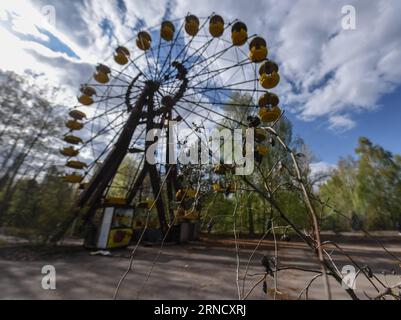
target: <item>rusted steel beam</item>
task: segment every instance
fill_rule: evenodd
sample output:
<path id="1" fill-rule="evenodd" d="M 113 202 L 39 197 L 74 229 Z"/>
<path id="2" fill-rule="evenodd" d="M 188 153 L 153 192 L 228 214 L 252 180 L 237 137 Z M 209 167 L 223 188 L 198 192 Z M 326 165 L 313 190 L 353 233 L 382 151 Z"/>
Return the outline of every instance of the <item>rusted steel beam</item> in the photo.
<path id="1" fill-rule="evenodd" d="M 161 230 L 163 235 L 167 232 L 168 228 L 166 220 L 165 208 L 163 199 L 161 179 L 155 164 L 149 164 L 148 159 L 145 159 L 145 166 L 147 166 L 154 198 L 156 201 L 156 207 L 158 214 L 159 222 Z M 154 92 L 149 95 L 147 112 L 148 114 L 146 130 L 148 132 L 155 128 L 154 119 Z M 152 141 L 146 141 L 145 146 L 145 158 L 149 147 L 151 147 L 154 142 Z M 164 116 L 163 119 L 164 122 Z"/>
<path id="2" fill-rule="evenodd" d="M 113 148 L 103 163 L 101 167 L 89 183 L 87 188 L 81 194 L 78 200 L 77 205 L 82 208 L 87 204 L 94 205 L 100 200 L 104 192 L 116 173 L 127 152 L 135 130 L 139 122 L 141 114 L 150 92 L 150 87 L 147 83 L 144 89 L 140 95 L 127 121 L 121 134 Z"/>
<path id="3" fill-rule="evenodd" d="M 172 113 L 170 110 L 167 115 L 168 124 L 167 126 L 167 130 L 166 153 L 166 170 L 169 174 L 166 182 L 167 186 L 168 208 L 170 224 L 174 223 L 174 209 L 172 205 L 174 201 L 174 191 L 178 191 L 174 189 L 173 180 L 172 178 L 173 172 L 176 172 L 176 165 L 172 164 L 170 164 L 170 156 L 171 152 L 170 147 L 170 142 L 171 144 L 170 137 L 171 134 L 170 129 L 170 122 L 172 119 Z"/>
<path id="4" fill-rule="evenodd" d="M 77 200 L 71 215 L 58 229 L 56 233 L 51 237 L 50 241 L 54 243 L 60 241 L 71 225 L 81 212 L 81 209 L 89 205 L 90 207 L 85 217 L 86 221 L 94 215 L 104 193 L 117 171 L 127 152 L 131 140 L 135 130 L 140 120 L 143 108 L 152 89 L 150 85 L 146 84 L 135 105 L 131 112 L 130 116 L 122 132 L 113 149 L 109 154 L 101 167 L 93 177 L 89 183 L 87 188 L 83 191 Z"/>
<path id="5" fill-rule="evenodd" d="M 148 167 L 146 163 L 145 163 L 143 168 L 137 178 L 134 184 L 129 192 L 128 191 L 127 202 L 129 204 L 131 204 L 139 191 L 143 183 L 145 178 L 148 173 Z"/>

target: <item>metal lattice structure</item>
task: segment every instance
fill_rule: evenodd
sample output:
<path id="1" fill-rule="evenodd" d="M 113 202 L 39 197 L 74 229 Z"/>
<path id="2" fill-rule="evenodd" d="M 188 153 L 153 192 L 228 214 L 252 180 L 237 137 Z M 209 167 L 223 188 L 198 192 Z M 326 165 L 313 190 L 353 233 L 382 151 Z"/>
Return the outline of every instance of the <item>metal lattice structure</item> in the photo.
<path id="1" fill-rule="evenodd" d="M 183 173 L 180 165 L 160 164 L 151 164 L 144 158 L 152 143 L 145 141 L 146 133 L 155 128 L 161 130 L 162 135 L 167 137 L 163 148 L 166 158 L 170 156 L 169 122 L 174 121 L 178 123 L 177 133 L 184 129 L 191 130 L 185 137 L 176 134 L 180 145 L 191 136 L 199 136 L 208 128 L 215 127 L 232 129 L 254 127 L 258 142 L 255 148 L 255 155 L 262 158 L 267 152 L 267 133 L 260 127 L 265 123 L 275 122 L 281 115 L 278 96 L 269 91 L 277 86 L 280 80 L 277 64 L 268 59 L 267 42 L 259 36 L 250 34 L 246 25 L 238 20 L 226 23 L 221 16 L 213 15 L 201 19 L 192 15 L 172 21 L 165 21 L 159 26 L 138 32 L 136 36 L 125 44 L 118 46 L 110 59 L 96 67 L 96 71 L 89 81 L 81 86 L 78 105 L 69 112 L 71 119 L 66 122 L 69 132 L 63 137 L 68 146 L 60 151 L 67 159 L 67 172 L 64 178 L 67 182 L 79 185 L 81 190 L 76 203 L 77 210 L 71 219 L 76 217 L 80 209 L 86 208 L 86 218 L 90 220 L 99 205 L 107 199 L 116 177 L 126 156 L 130 155 L 137 163 L 130 186 L 124 191 L 124 203 L 132 204 L 141 192 L 145 179 L 149 179 L 161 229 L 164 234 L 169 226 L 167 212 L 171 222 L 175 214 L 173 204 L 181 201 L 185 198 L 191 198 L 192 204 L 200 196 L 199 191 L 193 192 L 193 186 L 186 185 L 180 177 Z M 225 111 L 240 108 L 247 109 L 242 118 L 233 118 Z M 233 95 L 247 95 L 250 99 L 248 104 L 234 102 Z M 215 183 L 207 192 L 218 192 L 222 187 Z M 225 170 L 221 167 L 214 169 L 215 174 L 225 174 Z"/>

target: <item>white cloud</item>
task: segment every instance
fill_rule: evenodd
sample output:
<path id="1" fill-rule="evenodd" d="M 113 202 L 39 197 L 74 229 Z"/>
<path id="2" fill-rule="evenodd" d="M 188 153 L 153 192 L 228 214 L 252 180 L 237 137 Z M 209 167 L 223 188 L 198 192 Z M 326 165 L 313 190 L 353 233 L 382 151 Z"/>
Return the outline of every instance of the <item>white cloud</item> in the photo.
<path id="1" fill-rule="evenodd" d="M 328 117 L 332 128 L 351 129 L 356 125 L 351 116 L 362 111 L 368 111 L 377 107 L 378 100 L 385 94 L 395 89 L 401 83 L 400 55 L 401 39 L 397 34 L 397 30 L 401 30 L 401 24 L 398 13 L 401 9 L 401 3 L 397 1 L 350 1 L 356 6 L 357 20 L 357 29 L 349 31 L 340 29 L 340 18 L 337 14 L 343 4 L 339 2 L 308 2 L 315 5 L 295 7 L 290 11 L 296 10 L 314 12 L 315 17 L 321 16 L 313 28 L 312 19 L 302 22 L 302 18 L 292 20 L 288 19 L 284 31 L 289 30 L 291 25 L 296 24 L 301 33 L 297 32 L 281 32 L 281 36 L 287 40 L 282 48 L 288 51 L 287 55 L 291 58 L 288 66 L 292 81 L 300 86 L 300 92 L 288 94 L 289 101 L 296 105 L 301 117 L 307 120 L 312 120 L 318 117 Z M 347 116 L 342 115 L 343 111 L 347 111 Z M 284 61 L 286 67 L 289 63 Z M 309 46 L 304 44 L 314 44 Z"/>
<path id="2" fill-rule="evenodd" d="M 332 129 L 336 131 L 346 131 L 351 129 L 355 127 L 356 123 L 346 115 L 334 115 L 330 117 L 329 121 L 330 125 L 330 129 Z"/>
<path id="3" fill-rule="evenodd" d="M 81 59 L 72 59 L 64 54 L 53 52 L 44 46 L 19 40 L 16 36 L 0 27 L 0 38 L 3 43 L 9 43 L 0 50 L 0 67 L 23 72 L 27 67 L 45 73 L 51 80 L 76 88 L 86 76 L 90 76 L 90 65 L 106 59 L 112 52 L 118 41 L 124 43 L 132 39 L 136 33 L 133 29 L 141 18 L 149 26 L 157 25 L 165 14 L 167 5 L 171 8 L 172 18 L 185 16 L 189 12 L 205 17 L 214 12 L 220 14 L 228 21 L 238 18 L 247 23 L 251 34 L 258 33 L 267 38 L 271 57 L 279 62 L 283 81 L 277 91 L 281 95 L 284 108 L 289 109 L 305 120 L 323 119 L 328 121 L 331 129 L 339 131 L 352 129 L 356 126 L 358 114 L 377 108 L 379 99 L 401 84 L 401 37 L 399 37 L 401 4 L 400 0 L 362 0 L 324 1 L 312 0 L 292 1 L 288 0 L 218 1 L 207 0 L 200 2 L 184 0 L 167 1 L 151 0 L 125 0 L 126 13 L 124 14 L 115 1 L 85 0 L 76 1 L 34 0 L 2 2 L 0 8 L 16 11 L 21 17 L 15 21 L 14 30 L 37 37 L 45 37 L 34 26 L 43 26 L 75 52 Z M 357 30 L 344 31 L 341 27 L 341 7 L 350 4 L 355 5 L 357 16 Z M 41 7 L 49 4 L 55 6 L 57 17 L 55 27 L 45 23 L 39 12 Z M 113 32 L 113 37 L 109 38 L 100 24 L 107 20 Z"/>
<path id="4" fill-rule="evenodd" d="M 335 169 L 337 169 L 337 166 L 326 162 L 316 162 L 318 163 L 314 163 L 310 164 L 310 174 L 309 176 L 311 180 L 315 185 L 314 187 L 316 187 L 326 182 Z"/>

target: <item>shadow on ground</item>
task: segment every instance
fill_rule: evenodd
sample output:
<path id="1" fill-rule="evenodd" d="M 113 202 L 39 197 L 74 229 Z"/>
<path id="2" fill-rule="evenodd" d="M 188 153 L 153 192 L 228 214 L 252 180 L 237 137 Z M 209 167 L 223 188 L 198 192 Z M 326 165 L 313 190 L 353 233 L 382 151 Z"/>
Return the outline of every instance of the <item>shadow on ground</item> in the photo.
<path id="1" fill-rule="evenodd" d="M 114 250 L 111 257 L 93 256 L 78 243 L 70 244 L 54 248 L 36 247 L 20 244 L 3 244 L 0 250 L 0 299 L 112 299 L 118 281 L 129 265 L 130 249 Z M 133 267 L 120 289 L 118 299 L 238 299 L 236 275 L 236 252 L 233 239 L 210 237 L 201 241 L 179 246 L 168 244 L 161 251 L 158 245 L 140 247 L 135 256 Z M 349 235 L 336 236 L 326 235 L 324 240 L 336 240 L 360 267 L 369 264 L 375 274 L 382 280 L 392 284 L 400 281 L 401 268 L 399 263 L 386 254 L 377 243 L 361 236 Z M 264 255 L 274 257 L 274 242 L 270 240 L 262 241 L 249 266 L 248 275 L 243 282 L 246 267 L 258 240 L 244 239 L 240 241 L 240 254 L 239 289 L 242 295 L 247 294 L 264 270 L 261 261 Z M 290 242 L 278 242 L 280 266 L 295 266 L 311 269 L 319 269 L 316 259 L 303 243 L 294 240 Z M 276 297 L 282 299 L 297 299 L 299 293 L 315 274 L 292 270 L 280 272 L 278 279 L 278 288 L 282 294 Z M 42 277 L 41 270 L 44 265 L 54 265 L 56 269 L 56 290 L 50 291 L 43 290 L 41 286 Z M 389 250 L 401 258 L 400 238 L 393 235 L 381 235 L 380 238 Z M 357 282 L 357 295 L 363 299 L 375 295 L 375 291 L 366 279 L 360 277 Z M 325 299 L 323 282 L 319 278 L 310 288 L 309 299 Z M 337 250 L 327 249 L 339 269 L 352 263 Z M 332 281 L 331 286 L 334 299 L 348 299 L 347 295 L 339 284 Z M 264 293 L 260 283 L 249 296 L 250 299 L 273 299 L 270 295 Z M 268 279 L 268 287 L 274 288 L 273 279 Z"/>

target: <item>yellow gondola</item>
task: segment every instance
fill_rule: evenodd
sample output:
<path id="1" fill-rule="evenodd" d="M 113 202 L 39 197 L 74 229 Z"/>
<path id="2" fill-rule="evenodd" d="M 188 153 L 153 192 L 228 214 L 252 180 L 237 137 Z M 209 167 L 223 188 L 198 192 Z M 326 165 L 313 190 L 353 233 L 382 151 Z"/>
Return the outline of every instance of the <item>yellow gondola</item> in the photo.
<path id="1" fill-rule="evenodd" d="M 175 27 L 172 22 L 168 21 L 163 21 L 165 22 L 162 22 L 160 35 L 162 39 L 163 39 L 166 41 L 171 41 L 174 39 Z"/>
<path id="2" fill-rule="evenodd" d="M 281 107 L 276 106 L 272 108 L 271 111 L 272 112 L 276 114 L 277 118 L 279 118 L 281 116 L 282 112 L 283 111 L 279 108 Z"/>
<path id="3" fill-rule="evenodd" d="M 147 200 L 145 201 L 140 201 L 142 202 L 138 203 L 137 208 L 140 209 L 149 209 L 147 210 L 151 209 L 154 202 L 154 200 Z"/>
<path id="4" fill-rule="evenodd" d="M 96 91 L 93 87 L 84 85 L 82 87 L 81 85 L 80 92 L 83 94 L 91 97 L 95 95 L 96 95 Z"/>
<path id="5" fill-rule="evenodd" d="M 269 75 L 265 74 L 261 75 L 259 80 L 262 87 L 266 89 L 272 89 L 276 87 L 279 83 L 280 81 L 280 77 L 278 73 L 274 72 L 273 73 Z"/>
<path id="6" fill-rule="evenodd" d="M 87 164 L 83 162 L 74 160 L 73 160 L 66 162 L 66 167 L 74 169 L 81 170 L 87 167 Z"/>
<path id="7" fill-rule="evenodd" d="M 260 128 L 256 128 L 258 129 L 255 129 L 255 140 L 258 142 L 262 142 L 266 140 L 268 135 L 267 134 L 266 130 Z"/>
<path id="8" fill-rule="evenodd" d="M 181 189 L 177 191 L 176 196 L 177 201 L 181 201 L 185 198 L 195 198 L 197 191 L 191 188 L 187 188 L 189 189 Z"/>
<path id="9" fill-rule="evenodd" d="M 274 72 L 278 73 L 279 72 L 279 68 L 277 64 L 274 62 L 270 60 L 268 60 L 261 65 L 259 69 L 259 74 L 260 76 L 264 74 L 271 74 Z"/>
<path id="10" fill-rule="evenodd" d="M 86 118 L 86 114 L 84 112 L 77 110 L 72 110 L 71 112 L 70 110 L 69 117 L 70 115 L 73 119 L 78 120 L 84 120 L 82 119 Z"/>
<path id="11" fill-rule="evenodd" d="M 187 34 L 194 37 L 195 36 L 196 36 L 199 31 L 199 27 L 200 23 L 198 18 L 196 16 L 192 15 L 188 15 L 185 20 L 185 30 Z"/>
<path id="12" fill-rule="evenodd" d="M 116 49 L 116 54 L 114 55 L 114 59 L 116 62 L 117 63 L 121 65 L 126 65 L 129 61 L 130 54 L 129 50 L 126 47 L 120 46 Z"/>
<path id="13" fill-rule="evenodd" d="M 199 220 L 199 212 L 198 212 L 194 210 L 190 210 L 186 211 L 184 208 L 180 207 L 174 212 L 177 222 L 184 221 L 190 221 Z"/>
<path id="14" fill-rule="evenodd" d="M 181 201 L 183 200 L 185 196 L 185 192 L 182 190 L 178 190 L 176 194 L 176 197 L 177 201 Z"/>
<path id="15" fill-rule="evenodd" d="M 227 192 L 230 193 L 235 193 L 237 191 L 237 187 L 235 183 L 233 182 L 229 184 L 227 188 Z"/>
<path id="16" fill-rule="evenodd" d="M 63 179 L 65 182 L 75 184 L 79 184 L 83 181 L 84 177 L 82 175 L 78 175 L 75 173 L 71 174 L 69 174 L 64 176 Z"/>
<path id="17" fill-rule="evenodd" d="M 109 74 L 111 73 L 111 69 L 108 67 L 102 64 L 99 64 L 96 68 L 96 72 L 94 76 L 94 78 L 98 83 L 105 84 L 109 82 L 110 81 Z"/>
<path id="18" fill-rule="evenodd" d="M 93 98 L 87 95 L 81 95 L 78 99 L 79 103 L 85 106 L 89 106 L 93 104 L 94 102 Z"/>
<path id="19" fill-rule="evenodd" d="M 279 71 L 278 65 L 274 62 L 269 60 L 262 64 L 259 70 L 259 74 L 260 76 L 259 80 L 261 85 L 265 88 L 267 89 L 271 89 L 275 87 L 279 84 L 280 80 Z"/>
<path id="20" fill-rule="evenodd" d="M 175 211 L 174 209 L 175 223 L 180 223 L 183 219 L 185 216 L 186 212 L 184 208 L 180 207 L 178 207 Z"/>
<path id="21" fill-rule="evenodd" d="M 240 22 L 237 22 L 233 25 L 232 30 L 232 41 L 234 46 L 241 46 L 245 44 L 248 38 L 247 27 L 244 23 Z"/>
<path id="22" fill-rule="evenodd" d="M 250 46 L 250 51 L 249 56 L 251 61 L 257 63 L 264 61 L 267 57 L 268 53 L 268 50 L 266 42 L 263 38 L 259 37 L 256 37 L 251 41 Z"/>
<path id="23" fill-rule="evenodd" d="M 260 108 L 270 107 L 274 107 L 278 105 L 280 101 L 278 96 L 277 95 L 273 93 L 268 92 L 266 93 L 259 98 L 258 104 Z"/>
<path id="24" fill-rule="evenodd" d="M 72 135 L 68 135 L 66 136 L 65 136 L 63 140 L 68 143 L 70 144 L 77 145 L 81 143 L 83 143 L 82 139 L 78 137 Z"/>
<path id="25" fill-rule="evenodd" d="M 221 192 L 223 188 L 222 187 L 219 183 L 214 183 L 212 187 L 214 192 Z"/>
<path id="26" fill-rule="evenodd" d="M 109 205 L 118 205 L 122 206 L 127 205 L 127 199 L 123 198 L 115 197 L 110 197 L 103 200 L 104 204 Z"/>
<path id="27" fill-rule="evenodd" d="M 199 212 L 192 210 L 188 211 L 186 211 L 184 216 L 183 219 L 189 221 L 194 221 L 199 220 Z"/>
<path id="28" fill-rule="evenodd" d="M 274 122 L 278 120 L 281 115 L 282 112 L 281 109 L 277 106 L 271 109 L 265 108 L 261 108 L 259 114 L 261 121 L 266 123 L 269 122 Z"/>
<path id="29" fill-rule="evenodd" d="M 145 32 L 146 31 L 142 31 L 138 33 L 136 41 L 137 47 L 142 50 L 145 51 L 149 50 L 151 46 L 152 39 L 149 33 Z"/>
<path id="30" fill-rule="evenodd" d="M 84 125 L 81 123 L 75 120 L 70 120 L 66 122 L 66 127 L 71 130 L 74 131 L 78 131 L 82 129 L 83 129 Z"/>
<path id="31" fill-rule="evenodd" d="M 94 77 L 95 81 L 96 81 L 101 84 L 107 84 L 110 80 L 108 74 L 101 73 L 97 72 L 99 73 L 95 73 Z"/>
<path id="32" fill-rule="evenodd" d="M 115 62 L 119 64 L 120 65 L 125 65 L 129 62 L 129 58 L 126 55 L 122 54 L 117 54 L 113 56 L 115 57 L 114 58 Z"/>
<path id="33" fill-rule="evenodd" d="M 195 197 L 197 193 L 197 191 L 195 189 L 191 188 L 187 189 L 186 188 L 186 193 L 187 197 L 191 198 L 195 198 Z"/>
<path id="34" fill-rule="evenodd" d="M 224 21 L 222 17 L 218 15 L 215 15 L 211 17 L 209 27 L 209 31 L 212 36 L 216 38 L 220 37 L 223 35 L 224 31 Z"/>
<path id="35" fill-rule="evenodd" d="M 257 145 L 256 147 L 256 151 L 259 155 L 264 156 L 266 156 L 269 152 L 269 148 L 267 146 L 261 145 Z"/>
<path id="36" fill-rule="evenodd" d="M 227 167 L 221 164 L 214 166 L 214 173 L 218 174 L 219 175 L 223 175 L 227 173 Z"/>
<path id="37" fill-rule="evenodd" d="M 72 147 L 68 147 L 64 148 L 60 150 L 60 154 L 64 155 L 62 156 L 71 157 L 75 157 L 79 155 L 79 151 L 75 149 Z"/>

